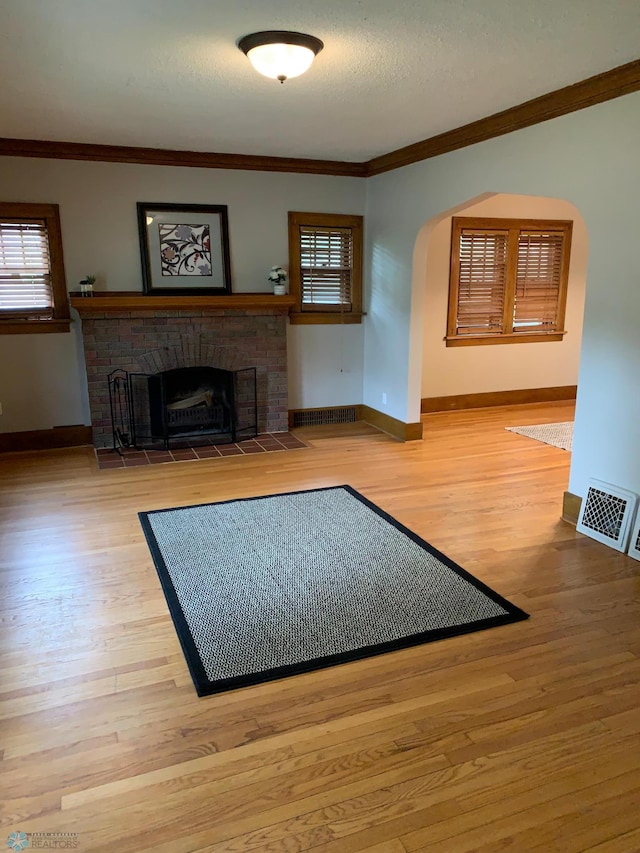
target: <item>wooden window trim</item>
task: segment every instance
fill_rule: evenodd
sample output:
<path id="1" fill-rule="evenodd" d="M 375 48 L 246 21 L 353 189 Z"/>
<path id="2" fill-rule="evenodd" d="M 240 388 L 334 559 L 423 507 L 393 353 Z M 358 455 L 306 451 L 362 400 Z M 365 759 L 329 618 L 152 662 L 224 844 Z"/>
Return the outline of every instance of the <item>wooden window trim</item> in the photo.
<path id="1" fill-rule="evenodd" d="M 0 334 L 35 334 L 68 332 L 70 328 L 70 310 L 64 265 L 59 208 L 58 204 L 24 203 L 2 202 L 0 206 L 0 219 L 19 218 L 45 220 L 49 244 L 49 252 L 51 271 L 51 285 L 53 301 L 51 318 L 30 317 L 0 316 Z"/>
<path id="2" fill-rule="evenodd" d="M 453 347 L 487 345 L 494 345 L 520 343 L 534 343 L 556 341 L 562 341 L 566 331 L 543 333 L 539 332 L 531 333 L 499 334 L 487 334 L 475 336 L 469 335 L 450 337 L 445 337 L 446 347 Z"/>
<path id="3" fill-rule="evenodd" d="M 347 312 L 300 312 L 293 310 L 289 314 L 290 324 L 297 325 L 330 324 L 360 324 L 365 313 L 364 312 L 354 313 L 353 311 Z"/>
<path id="4" fill-rule="evenodd" d="M 314 324 L 349 324 L 360 323 L 364 314 L 362 310 L 362 291 L 363 217 L 355 215 L 333 214 L 302 212 L 289 212 L 288 217 L 289 251 L 289 269 L 290 295 L 295 298 L 296 304 L 290 315 L 290 323 L 295 324 L 309 325 Z M 300 247 L 299 228 L 303 225 L 321 227 L 333 227 L 350 228 L 352 233 L 353 251 L 351 309 L 346 311 L 338 307 L 333 310 L 302 309 L 302 287 L 300 271 Z"/>
<path id="5" fill-rule="evenodd" d="M 452 217 L 452 224 L 447 332 L 444 339 L 447 347 L 549 342 L 561 341 L 566 333 L 564 329 L 572 231 L 573 222 L 569 220 L 518 219 L 474 217 Z M 457 333 L 458 312 L 459 258 L 460 236 L 464 229 L 508 231 L 507 265 L 503 309 L 503 332 L 491 332 L 461 335 Z M 527 230 L 558 231 L 563 232 L 563 250 L 561 264 L 555 329 L 549 331 L 513 332 L 513 317 L 518 257 L 518 232 Z"/>

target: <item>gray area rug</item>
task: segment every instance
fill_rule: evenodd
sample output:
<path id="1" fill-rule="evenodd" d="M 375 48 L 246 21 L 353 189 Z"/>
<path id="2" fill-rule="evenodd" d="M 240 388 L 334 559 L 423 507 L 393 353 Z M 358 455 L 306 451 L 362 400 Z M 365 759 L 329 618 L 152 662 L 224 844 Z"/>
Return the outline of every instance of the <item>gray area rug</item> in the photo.
<path id="1" fill-rule="evenodd" d="M 337 487 L 148 512 L 139 515 L 198 694 L 205 695 L 528 618 L 526 613 L 512 605 L 347 485 Z"/>
<path id="2" fill-rule="evenodd" d="M 574 422 L 557 423 L 512 427 L 505 427 L 508 431 L 531 438 L 564 450 L 571 450 L 572 444 Z"/>

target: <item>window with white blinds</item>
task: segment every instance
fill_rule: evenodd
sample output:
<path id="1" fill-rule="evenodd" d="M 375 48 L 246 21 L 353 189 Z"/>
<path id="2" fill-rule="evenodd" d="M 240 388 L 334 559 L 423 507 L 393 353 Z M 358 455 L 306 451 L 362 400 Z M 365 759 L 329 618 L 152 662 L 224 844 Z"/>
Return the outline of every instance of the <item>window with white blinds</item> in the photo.
<path id="1" fill-rule="evenodd" d="M 563 335 L 572 222 L 563 221 L 476 219 L 454 217 L 453 222 L 447 343 L 474 343 L 476 338 L 484 338 L 481 343 L 487 343 L 496 338 L 547 340 L 550 335 L 556 340 Z"/>
<path id="2" fill-rule="evenodd" d="M 293 323 L 300 322 L 311 323 L 360 322 L 362 314 L 362 216 L 289 212 L 289 249 L 291 294 L 295 296 L 297 305 L 290 318 Z"/>
<path id="3" fill-rule="evenodd" d="M 518 237 L 518 253 L 514 307 L 514 331 L 525 331 L 529 329 L 557 330 L 559 300 L 561 293 L 563 252 L 565 239 L 563 233 L 549 230 L 536 231 L 532 230 L 520 230 Z"/>
<path id="4" fill-rule="evenodd" d="M 58 205 L 51 204 L 0 202 L 0 334 L 13 334 L 22 332 L 69 331 L 69 307 L 64 270 Z"/>
<path id="5" fill-rule="evenodd" d="M 53 301 L 48 233 L 45 221 L 17 220 L 0 222 L 0 312 L 29 316 L 37 313 L 46 316 L 51 316 Z"/>
<path id="6" fill-rule="evenodd" d="M 459 234 L 459 246 L 457 328 L 457 334 L 475 334 L 487 331 L 502 332 L 505 298 L 505 286 L 507 274 L 507 261 L 508 233 L 495 231 L 483 231 L 475 229 L 466 229 Z"/>
<path id="7" fill-rule="evenodd" d="M 302 225 L 299 230 L 300 248 L 300 268 L 303 310 L 351 310 L 353 240 L 350 228 L 317 227 Z"/>

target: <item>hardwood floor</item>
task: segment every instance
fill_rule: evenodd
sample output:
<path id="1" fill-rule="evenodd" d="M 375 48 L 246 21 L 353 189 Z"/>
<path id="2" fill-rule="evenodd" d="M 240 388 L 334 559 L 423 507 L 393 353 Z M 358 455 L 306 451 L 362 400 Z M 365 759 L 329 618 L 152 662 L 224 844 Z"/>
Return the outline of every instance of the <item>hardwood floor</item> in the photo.
<path id="1" fill-rule="evenodd" d="M 296 431 L 311 446 L 286 453 L 99 471 L 89 448 L 0 456 L 2 652 L 0 658 L 3 805 L 1 844 L 10 832 L 68 833 L 79 851 L 155 851 L 161 853 L 264 851 L 331 853 L 460 853 L 475 851 L 631 853 L 640 850 L 640 564 L 582 536 L 560 519 L 570 454 L 504 430 L 504 426 L 571 420 L 571 404 L 557 403 L 424 415 L 424 441 L 401 444 L 362 425 Z M 527 621 L 203 699 L 196 696 L 137 517 L 137 511 L 344 483 L 351 485 L 531 615 Z"/>

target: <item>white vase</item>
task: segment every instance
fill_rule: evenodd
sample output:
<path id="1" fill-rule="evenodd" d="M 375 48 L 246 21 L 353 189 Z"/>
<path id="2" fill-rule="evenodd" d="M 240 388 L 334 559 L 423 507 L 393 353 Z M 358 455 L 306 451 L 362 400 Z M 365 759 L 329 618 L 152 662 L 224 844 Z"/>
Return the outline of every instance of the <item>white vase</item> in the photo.
<path id="1" fill-rule="evenodd" d="M 286 295 L 287 291 L 286 284 L 282 283 L 274 284 L 273 291 L 275 295 Z"/>

